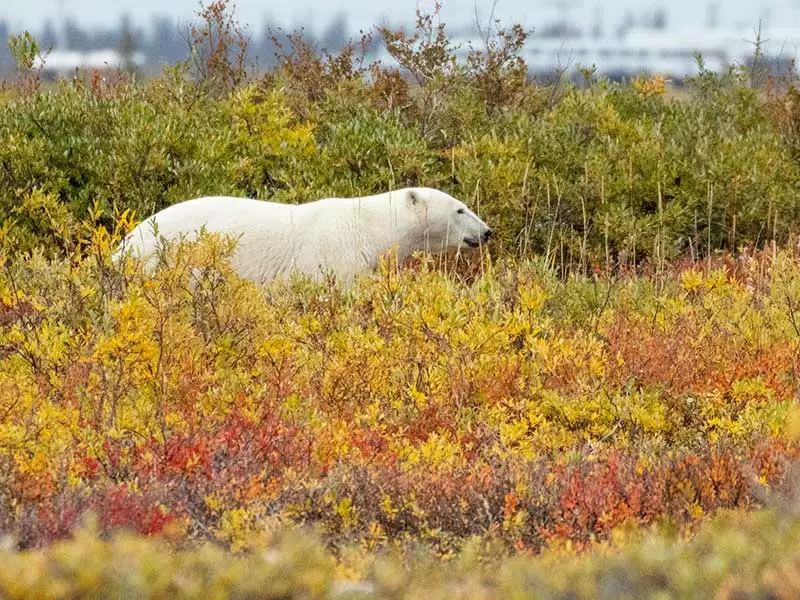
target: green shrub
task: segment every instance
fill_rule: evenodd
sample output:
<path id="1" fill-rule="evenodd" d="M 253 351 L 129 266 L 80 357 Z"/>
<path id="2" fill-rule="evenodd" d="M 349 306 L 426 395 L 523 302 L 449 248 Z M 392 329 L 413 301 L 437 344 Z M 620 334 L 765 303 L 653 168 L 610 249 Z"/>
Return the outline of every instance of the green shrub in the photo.
<path id="1" fill-rule="evenodd" d="M 74 234 L 47 222 L 28 200 L 35 190 L 64 208 L 47 211 L 79 222 L 100 211 L 106 228 L 127 208 L 141 218 L 170 204 L 201 194 L 234 194 L 297 203 L 329 195 L 361 195 L 409 185 L 437 186 L 466 200 L 492 223 L 497 236 L 490 248 L 496 257 L 528 258 L 539 255 L 567 270 L 635 266 L 685 256 L 696 258 L 751 245 L 785 242 L 797 228 L 799 174 L 793 133 L 794 85 L 758 90 L 744 69 L 720 75 L 702 71 L 679 96 L 665 94 L 661 80 L 617 83 L 596 79 L 581 87 L 565 81 L 545 85 L 524 79 L 520 51 L 528 33 L 518 28 L 490 32 L 486 51 L 471 50 L 466 64 L 458 62 L 437 14 L 420 14 L 413 34 L 379 30 L 400 67 L 360 63 L 356 44 L 336 56 L 319 55 L 298 36 L 273 72 L 247 76 L 236 53 L 245 51 L 223 3 L 215 3 L 202 13 L 208 25 L 195 30 L 202 46 L 204 32 L 216 22 L 230 39 L 219 41 L 218 52 L 197 51 L 188 65 L 176 65 L 154 79 L 139 82 L 128 77 L 77 79 L 43 89 L 20 82 L 5 94 L 0 122 L 0 218 L 15 220 L 24 249 L 40 242 L 61 253 L 75 245 Z"/>

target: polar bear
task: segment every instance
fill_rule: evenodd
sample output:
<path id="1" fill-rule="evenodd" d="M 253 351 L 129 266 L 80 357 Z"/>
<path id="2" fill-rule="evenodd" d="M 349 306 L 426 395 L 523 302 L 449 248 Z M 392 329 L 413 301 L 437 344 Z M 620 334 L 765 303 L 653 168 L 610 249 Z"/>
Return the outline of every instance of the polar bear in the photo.
<path id="1" fill-rule="evenodd" d="M 377 267 L 381 256 L 394 249 L 398 261 L 403 261 L 416 251 L 441 252 L 486 244 L 493 231 L 461 201 L 435 188 L 412 187 L 374 195 L 351 198 L 332 197 L 297 205 L 284 204 L 246 198 L 222 196 L 207 196 L 184 201 L 168 207 L 141 222 L 128 234 L 121 248 L 130 248 L 135 256 L 151 263 L 160 240 L 193 239 L 202 227 L 208 232 L 232 236 L 237 242 L 230 262 L 239 275 L 263 286 L 276 278 L 286 279 L 294 272 L 304 273 L 317 281 L 330 272 L 341 282 L 350 283 L 359 272 Z"/>

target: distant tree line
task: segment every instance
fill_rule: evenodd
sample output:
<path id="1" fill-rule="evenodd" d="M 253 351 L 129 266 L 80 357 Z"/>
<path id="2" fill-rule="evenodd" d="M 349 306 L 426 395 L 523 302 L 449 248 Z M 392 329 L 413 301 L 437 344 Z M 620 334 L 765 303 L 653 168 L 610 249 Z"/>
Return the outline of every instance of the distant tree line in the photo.
<path id="1" fill-rule="evenodd" d="M 157 70 L 160 66 L 184 60 L 190 56 L 190 32 L 192 24 L 198 21 L 199 14 L 186 18 L 176 19 L 161 15 L 153 15 L 146 26 L 137 25 L 124 13 L 114 27 L 92 27 L 81 23 L 71 16 L 46 18 L 37 30 L 31 30 L 45 55 L 51 50 L 69 50 L 83 52 L 113 48 L 128 56 L 139 53 L 144 56 L 146 70 Z M 303 40 L 320 50 L 336 53 L 353 37 L 349 29 L 347 13 L 340 12 L 317 32 L 304 25 L 298 25 L 288 28 L 281 24 L 266 22 L 260 26 L 248 28 L 250 35 L 247 56 L 249 62 L 258 69 L 269 69 L 277 62 L 276 53 L 280 50 L 278 43 L 289 45 L 288 35 L 302 31 Z M 637 15 L 631 10 L 625 11 L 620 22 L 613 28 L 612 36 L 623 37 L 631 28 L 640 27 L 662 31 L 667 25 L 666 9 L 660 5 L 652 9 L 646 9 Z M 536 28 L 537 38 L 559 38 L 582 37 L 585 32 L 565 13 L 552 22 L 544 23 Z M 6 22 L 0 19 L 0 74 L 11 72 L 15 66 L 7 42 L 10 34 L 20 32 L 12 31 Z M 588 32 L 589 36 L 600 37 L 610 32 L 604 31 L 603 22 L 608 20 L 599 9 Z M 449 35 L 474 34 L 473 25 L 461 28 L 448 26 Z"/>
<path id="2" fill-rule="evenodd" d="M 139 52 L 143 54 L 148 67 L 153 68 L 183 60 L 189 56 L 189 22 L 164 16 L 152 16 L 148 27 L 135 26 L 128 15 L 123 15 L 115 27 L 90 27 L 82 25 L 70 16 L 59 22 L 52 18 L 46 19 L 39 30 L 33 32 L 45 54 L 51 50 L 63 50 L 86 51 L 113 48 L 125 53 Z M 277 24 L 266 23 L 258 28 L 252 28 L 248 52 L 249 59 L 259 68 L 267 68 L 275 63 L 276 43 L 286 39 L 287 34 L 300 28 L 287 29 Z M 303 37 L 308 41 L 331 52 L 337 51 L 345 45 L 349 36 L 347 17 L 343 12 L 336 16 L 318 34 L 303 26 Z M 9 72 L 15 67 L 7 43 L 10 34 L 14 33 L 5 21 L 0 18 L 0 72 Z"/>

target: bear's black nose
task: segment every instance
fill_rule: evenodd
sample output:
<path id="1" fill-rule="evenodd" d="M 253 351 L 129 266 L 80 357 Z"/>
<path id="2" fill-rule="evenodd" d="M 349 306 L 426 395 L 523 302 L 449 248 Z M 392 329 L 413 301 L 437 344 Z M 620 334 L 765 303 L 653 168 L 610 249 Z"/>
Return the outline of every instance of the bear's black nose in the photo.
<path id="1" fill-rule="evenodd" d="M 491 229 L 487 229 L 484 233 L 484 239 L 486 240 L 490 239 L 493 233 L 493 232 Z"/>

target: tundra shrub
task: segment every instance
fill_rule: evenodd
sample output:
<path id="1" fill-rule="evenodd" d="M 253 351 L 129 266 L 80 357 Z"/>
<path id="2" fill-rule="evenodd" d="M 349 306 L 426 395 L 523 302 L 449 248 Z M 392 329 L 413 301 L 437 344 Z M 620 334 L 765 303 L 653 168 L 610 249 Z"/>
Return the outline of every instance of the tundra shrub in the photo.
<path id="1" fill-rule="evenodd" d="M 179 539 L 212 538 L 234 546 L 273 518 L 282 523 L 317 523 L 330 544 L 363 543 L 374 547 L 423 539 L 448 554 L 473 536 L 497 535 L 509 546 L 536 551 L 560 539 L 581 547 L 629 520 L 643 524 L 669 519 L 688 526 L 723 508 L 759 507 L 763 488 L 792 494 L 786 476 L 797 454 L 794 433 L 800 275 L 794 253 L 756 254 L 705 271 L 689 265 L 649 278 L 559 280 L 550 266 L 489 265 L 466 281 L 428 259 L 363 275 L 352 290 L 339 289 L 334 282 L 277 282 L 264 291 L 236 276 L 226 260 L 234 246 L 223 238 L 208 236 L 197 244 L 165 245 L 155 272 L 144 273 L 131 261 L 121 269 L 110 264 L 111 238 L 99 227 L 88 245 L 66 259 L 48 260 L 39 252 L 5 265 L 0 272 L 0 345 L 5 359 L 0 364 L 0 452 L 6 468 L 1 490 L 9 508 L 0 526 L 26 546 L 43 544 L 66 535 L 85 511 L 96 510 L 102 528 L 131 527 L 144 534 L 169 530 Z"/>
<path id="2" fill-rule="evenodd" d="M 34 191 L 56 204 L 47 210 L 80 222 L 101 208 L 105 228 L 127 208 L 140 218 L 177 201 L 203 194 L 234 194 L 296 203 L 328 195 L 361 195 L 408 185 L 433 185 L 465 200 L 491 221 L 498 236 L 490 247 L 496 257 L 530 258 L 541 254 L 564 270 L 637 266 L 683 256 L 695 258 L 751 245 L 785 241 L 796 228 L 799 172 L 791 129 L 792 83 L 760 92 L 741 68 L 719 76 L 703 71 L 678 96 L 665 94 L 662 79 L 617 83 L 596 79 L 581 87 L 566 81 L 542 84 L 524 78 L 520 52 L 527 34 L 518 28 L 490 30 L 485 49 L 470 49 L 467 62 L 458 62 L 445 28 L 434 15 L 420 14 L 414 32 L 379 31 L 397 64 L 364 63 L 360 55 L 372 42 L 371 33 L 336 56 L 321 54 L 296 35 L 272 73 L 248 76 L 233 56 L 218 64 L 243 39 L 216 40 L 220 52 L 196 54 L 190 65 L 177 65 L 152 80 L 134 81 L 127 77 L 76 79 L 43 89 L 11 85 L 0 101 L 0 217 L 14 221 L 27 248 L 41 239 L 51 252 L 68 250 L 75 242 L 73 233 L 59 232 L 25 207 Z M 224 3 L 214 3 L 212 16 L 233 32 L 237 22 L 226 16 Z M 204 72 L 196 62 L 210 61 Z"/>
<path id="3" fill-rule="evenodd" d="M 103 593 L 307 597 L 356 594 L 393 598 L 430 595 L 579 597 L 672 596 L 792 597 L 796 568 L 795 477 L 799 438 L 800 276 L 796 239 L 798 171 L 792 85 L 758 91 L 738 69 L 721 77 L 704 72 L 677 98 L 665 92 L 663 80 L 540 84 L 520 77 L 519 30 L 500 31 L 486 53 L 459 64 L 436 20 L 420 17 L 416 36 L 383 32 L 402 67 L 355 64 L 352 50 L 322 58 L 302 43 L 269 74 L 248 76 L 220 50 L 212 66 L 177 65 L 149 81 L 94 75 L 44 86 L 29 72 L 0 92 L 0 532 L 0 587 L 8 597 L 62 597 Z M 323 196 L 371 194 L 406 185 L 435 186 L 466 200 L 498 233 L 489 246 L 459 257 L 419 257 L 363 274 L 351 289 L 299 277 L 260 288 L 238 278 L 229 263 L 233 240 L 205 234 L 199 243 L 164 245 L 154 270 L 111 262 L 111 253 L 134 222 L 172 203 L 204 194 L 232 194 L 298 203 Z M 221 1 L 206 16 L 234 28 Z M 363 579 L 350 589 L 333 579 Z"/>

